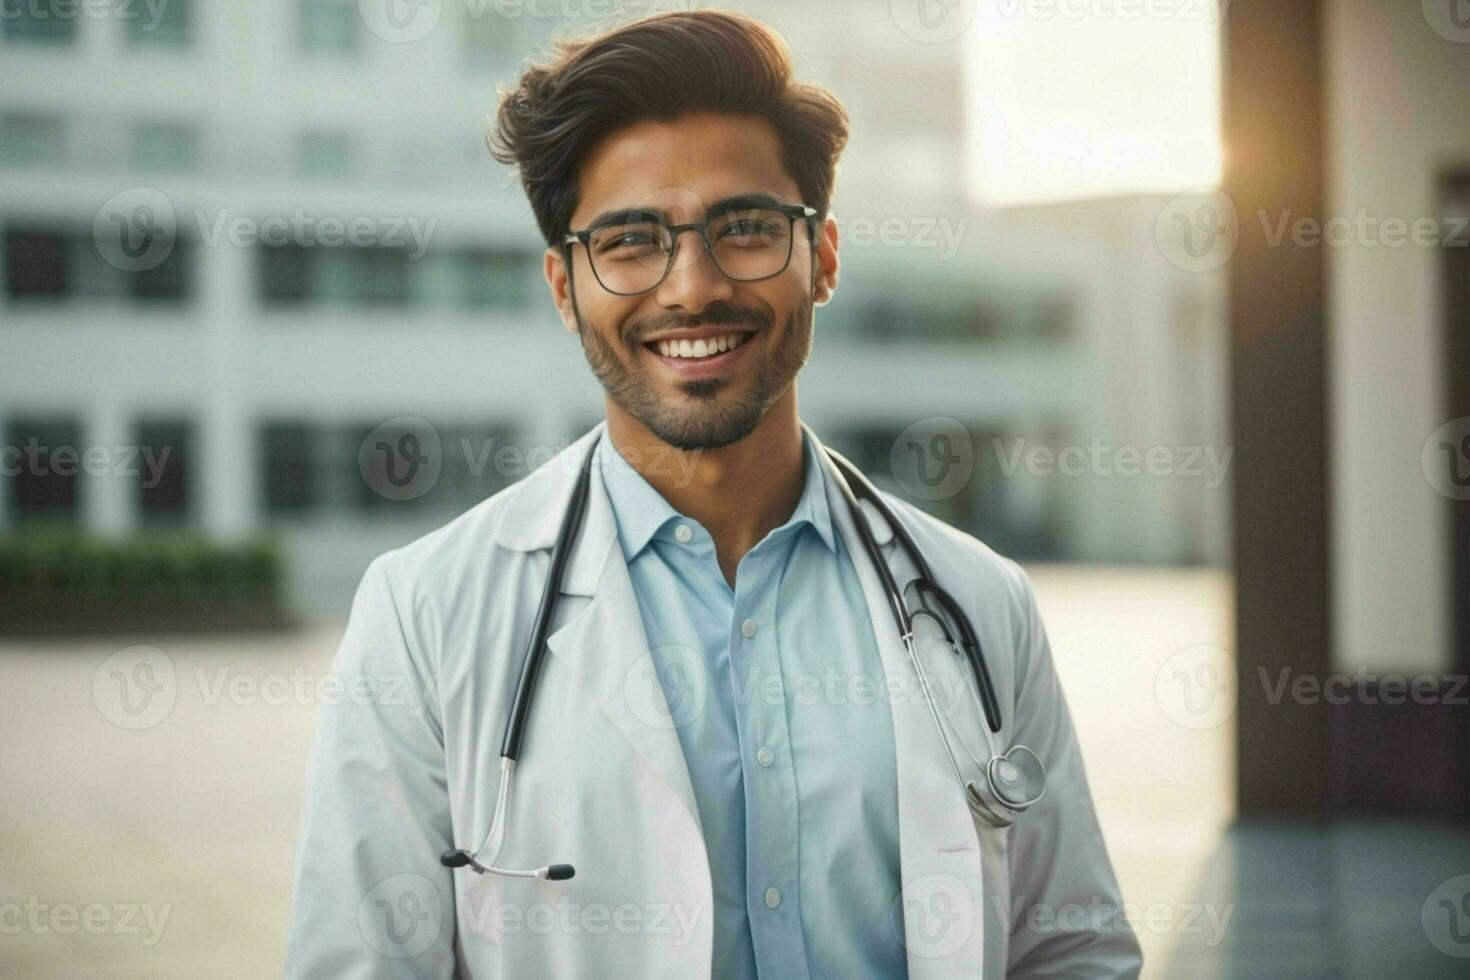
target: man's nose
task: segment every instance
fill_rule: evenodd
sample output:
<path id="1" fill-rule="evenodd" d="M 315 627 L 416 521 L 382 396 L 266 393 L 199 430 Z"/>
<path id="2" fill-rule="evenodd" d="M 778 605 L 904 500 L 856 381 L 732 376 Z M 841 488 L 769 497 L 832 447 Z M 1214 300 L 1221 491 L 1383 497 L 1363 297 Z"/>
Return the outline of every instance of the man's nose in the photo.
<path id="1" fill-rule="evenodd" d="M 656 298 L 661 306 L 682 308 L 691 312 L 698 312 L 711 303 L 727 300 L 733 296 L 734 288 L 732 283 L 719 269 L 696 229 L 684 229 L 672 243 L 673 265 L 657 292 Z"/>

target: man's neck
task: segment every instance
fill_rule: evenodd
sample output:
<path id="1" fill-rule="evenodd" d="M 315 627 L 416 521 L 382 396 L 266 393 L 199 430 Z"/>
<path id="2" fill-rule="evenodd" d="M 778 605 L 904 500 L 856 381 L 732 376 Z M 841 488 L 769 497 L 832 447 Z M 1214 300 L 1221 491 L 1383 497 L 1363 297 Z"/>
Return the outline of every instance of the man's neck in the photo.
<path id="1" fill-rule="evenodd" d="M 769 532 L 789 519 L 802 495 L 805 476 L 804 449 L 794 386 L 767 411 L 755 430 L 739 441 L 717 449 L 677 450 L 662 441 L 637 420 L 609 401 L 608 406 L 608 434 L 614 448 L 678 511 L 698 521 L 712 535 L 721 572 L 733 587 L 739 560 Z"/>

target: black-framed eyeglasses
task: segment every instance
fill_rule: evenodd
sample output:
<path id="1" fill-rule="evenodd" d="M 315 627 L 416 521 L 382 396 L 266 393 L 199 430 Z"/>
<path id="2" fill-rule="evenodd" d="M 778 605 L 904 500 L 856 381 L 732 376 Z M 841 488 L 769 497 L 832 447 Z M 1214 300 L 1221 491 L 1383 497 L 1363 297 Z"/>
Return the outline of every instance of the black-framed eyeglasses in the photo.
<path id="1" fill-rule="evenodd" d="M 771 278 L 783 272 L 791 260 L 797 219 L 807 224 L 809 241 L 815 241 L 816 209 L 803 204 L 775 204 L 724 208 L 706 215 L 702 220 L 678 225 L 667 225 L 657 212 L 640 210 L 626 212 L 564 236 L 563 249 L 569 259 L 570 246 L 579 241 L 586 250 L 594 276 L 605 289 L 617 295 L 637 295 L 660 286 L 673 268 L 680 233 L 695 231 L 720 272 L 731 280 L 748 282 Z"/>

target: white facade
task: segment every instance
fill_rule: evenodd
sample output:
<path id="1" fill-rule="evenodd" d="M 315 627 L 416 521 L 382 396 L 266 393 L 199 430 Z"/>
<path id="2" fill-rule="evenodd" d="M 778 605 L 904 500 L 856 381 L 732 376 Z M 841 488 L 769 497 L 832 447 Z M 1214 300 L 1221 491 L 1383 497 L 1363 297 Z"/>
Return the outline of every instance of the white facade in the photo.
<path id="1" fill-rule="evenodd" d="M 443 3 L 437 27 L 412 43 L 384 43 L 358 20 L 357 3 L 188 3 L 185 44 L 135 44 L 119 20 L 78 18 L 70 42 L 0 38 L 0 232 L 57 230 L 87 240 L 100 209 L 116 195 L 154 187 L 169 201 L 189 258 L 188 298 L 163 304 L 137 301 L 112 284 L 78 286 L 80 263 L 65 296 L 35 297 L 0 288 L 0 428 L 30 419 L 73 421 L 81 448 L 136 445 L 140 420 L 176 420 L 189 426 L 186 523 L 226 538 L 274 528 L 287 556 L 293 602 L 303 611 L 341 613 L 368 558 L 432 528 L 523 470 L 502 448 L 544 456 L 601 416 L 601 397 L 575 341 L 562 330 L 539 276 L 540 240 L 519 185 L 485 151 L 482 127 L 531 38 L 553 26 L 530 17 L 487 23 L 462 1 Z M 818 312 L 816 352 L 800 384 L 803 417 L 892 486 L 886 447 L 908 426 L 938 415 L 961 420 L 971 434 L 977 474 L 956 497 L 934 505 L 1017 556 L 1116 562 L 1223 562 L 1226 558 L 1228 484 L 1190 475 L 1060 474 L 1024 464 L 1010 476 L 999 463 L 1016 449 L 1167 448 L 1181 470 L 1192 446 L 1224 451 L 1222 286 L 1218 275 L 1185 272 L 1166 261 L 1152 234 L 1164 197 L 983 214 L 962 194 L 964 105 L 959 44 L 919 44 L 877 18 L 856 18 L 850 33 L 831 30 L 833 4 L 745 4 L 787 34 L 803 76 L 832 87 L 852 113 L 853 137 L 841 168 L 834 209 L 843 233 L 841 284 L 835 301 Z M 398 305 L 343 303 L 324 260 L 319 300 L 281 305 L 265 299 L 261 247 L 209 241 L 221 219 L 251 224 L 296 216 L 433 224 L 425 260 L 409 272 L 408 299 Z M 368 500 L 341 481 L 356 468 L 357 434 L 402 415 L 428 419 L 443 438 L 445 458 L 465 455 L 455 433 L 469 431 L 470 460 L 446 463 L 490 476 L 400 507 Z M 306 426 L 331 477 L 291 514 L 268 506 L 265 425 Z M 100 533 L 124 533 L 140 524 L 138 477 L 90 474 L 80 479 L 77 522 Z M 461 255 L 524 252 L 516 301 L 467 307 L 453 297 L 468 287 Z M 948 337 L 915 324 L 969 317 L 989 325 Z M 13 493 L 2 493 L 0 523 L 21 524 Z M 307 50 L 302 35 L 333 36 L 356 40 Z"/>

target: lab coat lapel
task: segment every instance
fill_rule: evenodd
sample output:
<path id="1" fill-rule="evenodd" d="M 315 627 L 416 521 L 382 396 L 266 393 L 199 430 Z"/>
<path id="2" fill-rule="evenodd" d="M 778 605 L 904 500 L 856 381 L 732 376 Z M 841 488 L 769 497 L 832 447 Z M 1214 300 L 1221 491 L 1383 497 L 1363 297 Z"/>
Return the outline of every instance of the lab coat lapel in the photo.
<path id="1" fill-rule="evenodd" d="M 548 639 L 549 651 L 576 673 L 575 687 L 594 701 L 668 787 L 699 827 L 699 816 L 682 748 L 652 657 L 622 549 L 616 545 L 616 524 L 599 471 L 594 470 L 583 530 L 573 552 L 564 581 L 562 605 L 571 606 L 566 597 L 589 596 Z"/>
<path id="2" fill-rule="evenodd" d="M 829 504 L 865 594 L 873 630 L 890 688 L 897 771 L 902 899 L 909 975 L 916 980 L 978 975 L 983 960 L 985 914 L 982 864 L 974 824 L 961 790 L 950 767 L 926 700 L 918 695 L 916 678 L 879 578 L 867 556 L 846 503 L 831 481 L 839 478 L 822 451 L 829 479 Z M 901 586 L 913 573 L 907 562 L 897 562 L 891 532 L 880 518 L 868 521 Z"/>

